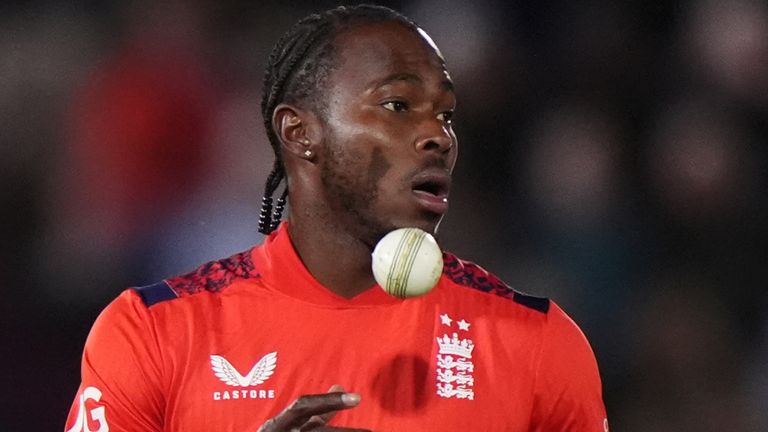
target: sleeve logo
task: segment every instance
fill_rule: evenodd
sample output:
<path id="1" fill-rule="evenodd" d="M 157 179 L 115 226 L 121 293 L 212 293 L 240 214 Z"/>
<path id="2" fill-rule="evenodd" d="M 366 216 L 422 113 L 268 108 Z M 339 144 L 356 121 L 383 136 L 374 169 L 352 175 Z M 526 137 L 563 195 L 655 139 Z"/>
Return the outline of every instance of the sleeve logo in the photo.
<path id="1" fill-rule="evenodd" d="M 90 386 L 85 388 L 79 398 L 79 407 L 77 417 L 73 425 L 67 432 L 109 432 L 109 426 L 106 419 L 105 406 L 100 406 L 92 409 L 86 413 L 86 401 L 91 400 L 96 403 L 100 402 L 103 393 L 96 387 Z M 93 430 L 89 428 L 89 423 L 98 423 L 98 429 Z"/>

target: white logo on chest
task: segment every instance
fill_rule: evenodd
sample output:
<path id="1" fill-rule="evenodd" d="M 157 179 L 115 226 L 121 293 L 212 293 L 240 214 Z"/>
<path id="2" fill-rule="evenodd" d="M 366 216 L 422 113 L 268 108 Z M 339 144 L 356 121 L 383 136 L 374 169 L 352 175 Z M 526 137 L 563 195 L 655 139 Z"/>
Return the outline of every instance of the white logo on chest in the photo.
<path id="1" fill-rule="evenodd" d="M 216 355 L 210 355 L 211 365 L 214 375 L 227 385 L 235 387 L 250 387 L 262 384 L 270 378 L 274 373 L 277 361 L 277 352 L 271 352 L 262 357 L 251 369 L 246 375 L 240 374 L 236 368 L 226 359 L 222 356 Z M 217 391 L 213 393 L 213 400 L 248 399 L 273 399 L 275 394 L 273 389 L 242 389 L 240 390 L 233 390 Z"/>
<path id="2" fill-rule="evenodd" d="M 452 332 L 451 336 L 446 333 L 436 339 L 439 348 L 436 360 L 437 364 L 437 395 L 444 398 L 474 399 L 474 379 L 473 375 L 474 367 L 472 360 L 472 353 L 475 347 L 474 342 L 469 338 L 460 338 L 458 332 Z M 441 326 L 448 326 L 451 331 L 453 320 L 448 314 L 440 314 Z M 469 332 L 470 323 L 462 319 L 456 323 L 460 332 Z"/>

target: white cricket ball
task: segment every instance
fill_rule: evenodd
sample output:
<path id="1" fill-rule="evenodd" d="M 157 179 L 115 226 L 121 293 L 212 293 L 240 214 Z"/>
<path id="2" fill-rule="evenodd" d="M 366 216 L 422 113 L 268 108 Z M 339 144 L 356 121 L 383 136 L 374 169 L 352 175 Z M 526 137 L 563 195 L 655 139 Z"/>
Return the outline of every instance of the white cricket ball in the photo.
<path id="1" fill-rule="evenodd" d="M 399 298 L 406 298 L 422 295 L 430 291 L 437 283 L 443 271 L 443 263 L 442 252 L 433 236 L 419 228 L 401 228 L 390 232 L 378 242 L 372 254 L 372 268 L 374 277 L 378 284 L 388 293 Z"/>

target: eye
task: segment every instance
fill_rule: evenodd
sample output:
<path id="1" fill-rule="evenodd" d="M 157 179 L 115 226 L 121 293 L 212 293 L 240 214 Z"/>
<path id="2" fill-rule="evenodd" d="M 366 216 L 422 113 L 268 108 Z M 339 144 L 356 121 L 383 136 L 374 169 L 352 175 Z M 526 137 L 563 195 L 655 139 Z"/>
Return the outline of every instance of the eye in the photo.
<path id="1" fill-rule="evenodd" d="M 442 112 L 437 115 L 437 118 L 445 123 L 450 124 L 452 120 L 453 115 L 453 111 L 444 111 L 446 112 Z"/>
<path id="2" fill-rule="evenodd" d="M 402 101 L 390 101 L 382 104 L 383 107 L 388 110 L 395 112 L 401 112 L 405 111 L 409 108 L 407 103 Z"/>

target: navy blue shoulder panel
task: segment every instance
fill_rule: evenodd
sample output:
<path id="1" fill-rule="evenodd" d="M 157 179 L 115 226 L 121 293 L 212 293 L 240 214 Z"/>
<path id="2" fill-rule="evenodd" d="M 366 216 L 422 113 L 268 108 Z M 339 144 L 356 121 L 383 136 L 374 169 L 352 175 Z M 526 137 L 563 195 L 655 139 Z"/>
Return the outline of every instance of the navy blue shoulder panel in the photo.
<path id="1" fill-rule="evenodd" d="M 540 312 L 546 314 L 550 307 L 550 299 L 532 296 L 518 292 L 507 285 L 497 277 L 476 264 L 458 259 L 455 255 L 448 253 L 443 254 L 444 265 L 443 274 L 458 284 L 502 297 L 510 299 L 516 303 Z"/>
<path id="2" fill-rule="evenodd" d="M 178 296 L 174 290 L 165 281 L 161 281 L 152 285 L 141 287 L 137 287 L 133 288 L 140 296 L 144 304 L 148 307 L 161 302 L 177 298 Z"/>
<path id="3" fill-rule="evenodd" d="M 526 294 L 514 290 L 513 300 L 517 303 L 535 310 L 539 311 L 543 313 L 547 313 L 550 306 L 550 302 L 549 298 L 542 297 L 538 297 Z"/>

